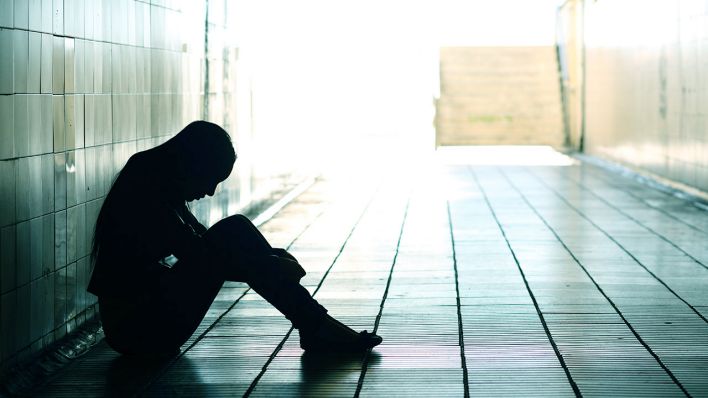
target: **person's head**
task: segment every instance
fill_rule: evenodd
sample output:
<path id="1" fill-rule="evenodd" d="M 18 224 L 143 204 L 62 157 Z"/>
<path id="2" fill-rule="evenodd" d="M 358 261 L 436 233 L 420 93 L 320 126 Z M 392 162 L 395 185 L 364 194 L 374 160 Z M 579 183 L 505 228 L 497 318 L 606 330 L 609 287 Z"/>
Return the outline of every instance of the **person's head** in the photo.
<path id="1" fill-rule="evenodd" d="M 175 147 L 177 154 L 177 160 L 175 180 L 176 190 L 181 199 L 188 201 L 199 199 L 207 195 L 212 196 L 216 189 L 217 185 L 226 179 L 232 171 L 236 156 L 231 140 L 227 132 L 216 124 L 204 121 L 193 121 L 168 142 Z"/>

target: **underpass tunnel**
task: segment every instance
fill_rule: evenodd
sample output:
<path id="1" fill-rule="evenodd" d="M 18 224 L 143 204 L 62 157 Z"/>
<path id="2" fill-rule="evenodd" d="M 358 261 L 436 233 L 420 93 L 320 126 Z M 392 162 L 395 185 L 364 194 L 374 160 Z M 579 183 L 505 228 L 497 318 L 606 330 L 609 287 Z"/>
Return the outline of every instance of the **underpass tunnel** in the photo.
<path id="1" fill-rule="evenodd" d="M 309 288 L 364 328 L 386 331 L 381 356 L 346 365 L 360 373 L 341 383 L 310 384 L 302 363 L 276 362 L 292 354 L 288 332 L 267 329 L 283 341 L 258 343 L 253 368 L 239 368 L 244 379 L 212 382 L 197 362 L 189 364 L 192 385 L 163 371 L 133 392 L 159 395 L 178 387 L 204 395 L 237 394 L 378 395 L 419 393 L 462 396 L 525 393 L 549 382 L 535 393 L 576 396 L 630 393 L 647 381 L 633 373 L 612 379 L 609 375 L 636 366 L 655 378 L 658 393 L 708 396 L 708 320 L 708 209 L 708 63 L 707 2 L 691 0 L 326 1 L 322 0 L 0 0 L 0 387 L 0 393 L 62 396 L 72 377 L 27 381 L 33 365 L 90 335 L 66 361 L 90 361 L 101 336 L 97 297 L 85 291 L 93 271 L 90 257 L 95 221 L 116 176 L 132 155 L 164 143 L 195 119 L 217 123 L 229 133 L 238 157 L 235 168 L 212 197 L 189 203 L 190 211 L 207 227 L 228 216 L 243 212 L 278 242 L 286 242 L 315 264 L 332 264 L 325 272 L 315 266 Z M 196 350 L 235 313 L 247 312 L 258 298 L 244 285 L 227 285 L 212 323 L 181 355 Z M 300 372 L 294 382 L 269 379 L 279 368 Z M 605 346 L 629 360 L 604 366 Z M 418 368 L 396 361 L 410 356 L 435 363 Z M 367 272 L 367 263 L 386 257 L 386 267 Z M 530 384 L 503 376 L 521 369 Z M 422 338 L 407 328 L 420 321 Z M 401 383 L 409 369 L 415 382 Z M 587 376 L 594 368 L 608 378 Z M 677 332 L 680 343 L 668 341 Z"/>

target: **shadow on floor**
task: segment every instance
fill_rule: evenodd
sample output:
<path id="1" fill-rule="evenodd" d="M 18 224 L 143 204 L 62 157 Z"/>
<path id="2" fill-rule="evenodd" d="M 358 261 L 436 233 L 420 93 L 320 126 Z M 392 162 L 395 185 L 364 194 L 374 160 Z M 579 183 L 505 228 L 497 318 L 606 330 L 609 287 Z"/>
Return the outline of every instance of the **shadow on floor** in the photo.
<path id="1" fill-rule="evenodd" d="M 338 354 L 316 354 L 305 352 L 300 359 L 302 381 L 299 385 L 299 396 L 312 396 L 321 395 L 329 391 L 336 390 L 338 386 L 358 379 L 361 373 L 362 364 L 365 357 L 364 353 Z M 374 351 L 368 355 L 368 366 L 376 365 L 380 360 L 380 354 Z"/>
<path id="2" fill-rule="evenodd" d="M 145 389 L 149 384 L 163 373 L 175 359 L 175 355 L 171 356 L 157 358 L 151 357 L 119 356 L 111 362 L 106 374 L 105 383 L 105 397 L 123 397 L 136 395 Z"/>

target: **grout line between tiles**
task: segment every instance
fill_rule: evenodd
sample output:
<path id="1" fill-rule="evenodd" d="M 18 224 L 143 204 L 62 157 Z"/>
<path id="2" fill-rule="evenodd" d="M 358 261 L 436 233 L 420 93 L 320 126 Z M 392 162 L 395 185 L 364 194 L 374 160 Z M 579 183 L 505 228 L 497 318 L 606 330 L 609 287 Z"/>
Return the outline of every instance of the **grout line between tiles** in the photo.
<path id="1" fill-rule="evenodd" d="M 528 200 L 524 194 L 514 185 L 505 173 L 501 171 L 502 175 L 513 189 L 518 193 L 527 205 L 546 226 L 586 275 L 617 313 L 628 328 L 638 341 L 658 363 L 659 365 L 686 396 L 691 396 L 673 373 L 663 362 L 659 357 L 641 337 L 617 306 L 610 298 L 600 286 L 585 267 L 546 220 Z M 566 200 L 556 193 L 564 201 Z M 543 181 L 539 180 L 544 185 Z M 536 176 L 532 174 L 536 179 Z"/>
<path id="2" fill-rule="evenodd" d="M 385 288 L 380 305 L 379 313 L 377 314 L 374 326 L 373 333 L 377 332 L 380 322 L 386 298 L 387 298 L 393 274 L 394 269 L 399 252 L 400 245 L 402 238 L 405 225 L 407 218 L 410 201 L 410 194 L 407 200 L 396 246 L 396 249 Z M 360 376 L 357 382 L 357 387 L 354 394 L 354 398 L 359 397 L 361 392 L 368 367 L 371 349 L 368 349 L 362 362 L 362 367 Z"/>
<path id="3" fill-rule="evenodd" d="M 582 183 L 574 179 L 569 179 L 583 189 L 588 192 L 613 209 L 631 220 L 635 223 L 661 239 L 690 258 L 696 263 L 704 268 L 708 269 L 708 266 L 699 260 L 672 241 L 635 218 L 611 203 L 590 189 Z M 616 243 L 621 247 L 623 246 L 617 242 Z M 623 248 L 628 254 L 630 253 Z M 635 261 L 640 262 L 636 258 Z M 701 232 L 705 234 L 702 230 Z"/>
<path id="4" fill-rule="evenodd" d="M 372 195 L 364 207 L 364 208 L 352 227 L 349 233 L 342 244 L 337 254 L 328 268 L 325 272 L 312 294 L 313 298 L 319 290 L 332 269 L 341 255 L 349 240 L 353 234 L 378 192 L 378 188 Z M 242 397 L 248 397 L 252 393 L 256 386 L 267 370 L 268 367 L 280 351 L 292 333 L 294 328 L 291 326 L 285 336 L 276 347 L 258 374 L 254 379 Z"/>
<path id="5" fill-rule="evenodd" d="M 637 264 L 641 267 L 661 284 L 678 299 L 685 304 L 698 316 L 705 322 L 708 323 L 708 319 L 703 315 L 692 305 L 683 298 L 659 277 L 655 274 L 647 267 L 626 248 L 612 236 L 571 203 L 554 189 L 543 182 L 538 176 L 528 170 L 527 172 L 542 183 L 545 187 L 551 191 L 572 209 L 592 225 L 620 248 L 624 252 Z M 636 223 L 644 227 L 643 225 L 621 211 L 617 209 L 598 195 L 574 181 L 577 184 L 608 205 L 634 221 Z M 706 267 L 706 266 L 681 249 L 671 244 L 701 266 Z M 645 228 L 651 231 L 649 228 Z"/>
<path id="6" fill-rule="evenodd" d="M 551 345 L 573 391 L 576 397 L 581 397 L 582 395 L 577 384 L 573 379 L 568 367 L 555 341 L 552 336 L 549 328 L 535 296 L 532 291 L 525 274 L 511 245 L 505 231 L 500 222 L 495 211 L 492 206 L 487 194 L 473 169 L 468 166 L 467 169 L 470 173 L 483 196 L 486 203 L 501 233 L 519 271 L 539 318 L 549 342 Z"/>
<path id="7" fill-rule="evenodd" d="M 653 205 L 643 199 L 631 191 L 623 188 L 625 185 L 616 185 L 603 176 L 608 173 L 602 171 L 600 167 L 595 165 L 584 163 L 588 168 L 592 170 L 593 177 L 605 184 L 630 196 L 639 202 L 652 209 L 657 211 L 694 230 L 703 233 L 708 234 L 708 231 L 687 222 L 673 214 L 658 206 Z M 671 199 L 689 203 L 685 199 L 670 195 L 663 191 L 655 188 L 649 185 L 643 185 L 639 184 L 643 189 L 654 189 L 659 192 L 670 197 Z"/>
<path id="8" fill-rule="evenodd" d="M 463 325 L 461 310 L 461 304 L 459 284 L 457 260 L 455 242 L 453 226 L 449 200 L 446 200 L 446 204 L 450 237 L 451 242 L 453 263 L 455 280 L 456 300 L 458 323 L 459 342 L 460 348 L 461 364 L 463 372 L 464 394 L 464 398 L 469 398 L 470 395 L 469 390 L 469 379 L 466 358 L 464 338 Z"/>

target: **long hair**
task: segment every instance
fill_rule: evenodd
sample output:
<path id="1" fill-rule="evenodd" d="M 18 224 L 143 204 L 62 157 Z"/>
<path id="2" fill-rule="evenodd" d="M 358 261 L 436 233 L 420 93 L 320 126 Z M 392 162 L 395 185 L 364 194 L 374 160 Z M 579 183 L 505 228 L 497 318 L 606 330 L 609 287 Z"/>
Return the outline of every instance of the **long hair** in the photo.
<path id="1" fill-rule="evenodd" d="M 236 158 L 236 154 L 227 132 L 217 125 L 206 121 L 194 121 L 188 125 L 176 135 L 159 146 L 132 156 L 127 163 L 115 177 L 101 207 L 97 218 L 93 236 L 90 261 L 95 266 L 101 247 L 110 237 L 110 230 L 109 213 L 116 206 L 127 202 L 126 198 L 137 197 L 145 193 L 138 190 L 142 187 L 138 182 L 157 170 L 170 170 L 165 165 L 176 161 L 204 176 L 210 173 L 223 173 L 223 170 L 230 170 Z M 143 158 L 148 161 L 143 165 L 149 170 L 132 170 L 131 160 L 138 154 L 148 155 Z M 169 176 L 157 176 L 163 178 Z"/>

